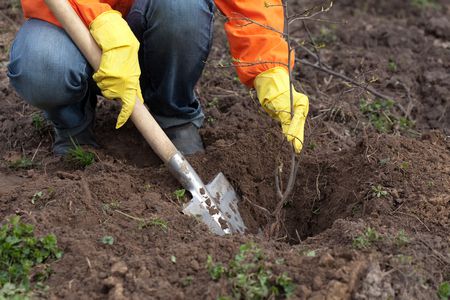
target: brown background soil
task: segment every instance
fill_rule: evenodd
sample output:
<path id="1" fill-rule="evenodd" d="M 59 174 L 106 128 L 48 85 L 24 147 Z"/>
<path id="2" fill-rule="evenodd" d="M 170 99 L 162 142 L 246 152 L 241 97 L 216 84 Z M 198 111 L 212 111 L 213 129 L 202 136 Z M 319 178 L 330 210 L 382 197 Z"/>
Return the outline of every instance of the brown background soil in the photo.
<path id="1" fill-rule="evenodd" d="M 298 65 L 295 70 L 297 88 L 310 96 L 311 106 L 305 145 L 293 196 L 283 210 L 285 218 L 278 236 L 267 236 L 267 229 L 275 221 L 272 213 L 277 204 L 274 185 L 274 170 L 280 161 L 287 169 L 289 152 L 276 124 L 259 107 L 257 100 L 237 81 L 233 69 L 217 68 L 218 62 L 228 62 L 229 56 L 220 18 L 216 21 L 215 40 L 207 67 L 197 89 L 207 117 L 202 133 L 207 152 L 188 159 L 206 182 L 222 170 L 242 198 L 239 208 L 249 230 L 247 234 L 222 237 L 211 235 L 202 224 L 183 214 L 173 192 L 180 187 L 130 123 L 120 130 L 113 130 L 118 104 L 100 100 L 96 130 L 102 148 L 96 151 L 96 163 L 82 170 L 51 155 L 52 132 L 50 125 L 38 131 L 32 126 L 32 117 L 37 111 L 22 101 L 8 84 L 6 70 L 8 50 L 15 33 L 21 22 L 20 11 L 5 0 L 0 6 L 0 37 L 0 219 L 17 213 L 35 226 L 39 234 L 55 233 L 65 256 L 50 265 L 54 272 L 46 282 L 50 286 L 46 296 L 51 299 L 215 299 L 220 295 L 230 294 L 230 287 L 225 281 L 213 282 L 205 268 L 207 255 L 226 263 L 243 243 L 254 241 L 263 249 L 269 262 L 282 257 L 285 264 L 272 266 L 275 273 L 287 272 L 297 286 L 294 299 L 437 299 L 436 290 L 440 283 L 450 279 L 450 148 L 449 142 L 450 48 L 449 1 L 439 1 L 438 8 L 416 8 L 407 1 L 339 1 L 326 16 L 339 24 L 308 22 L 312 35 L 325 41 L 326 46 L 320 50 L 322 59 L 335 70 L 362 81 L 371 81 L 374 87 L 396 99 L 394 115 L 409 117 L 417 123 L 413 133 L 378 134 L 359 109 L 360 100 L 375 98 L 362 90 L 306 66 Z M 383 238 L 367 249 L 356 250 L 351 241 L 369 226 L 376 229 Z M 168 221 L 168 231 L 153 225 L 140 230 L 138 223 L 121 213 L 143 218 L 159 218 Z M 28 170 L 11 168 L 11 162 L 23 156 L 33 158 L 35 165 Z M 293 40 L 309 40 L 301 23 L 291 27 Z M 410 242 L 401 247 L 394 238 L 402 229 L 410 238 Z M 303 11 L 311 2 L 290 1 L 292 11 Z M 380 185 L 389 194 L 385 197 L 374 197 L 372 187 Z M 112 246 L 104 245 L 98 240 L 105 235 L 112 235 L 116 239 Z M 36 191 L 43 191 L 44 197 L 32 205 L 31 200 Z M 388 70 L 389 59 L 396 61 L 397 70 Z M 298 58 L 312 59 L 301 50 L 297 50 Z M 310 250 L 315 250 L 315 258 L 304 255 Z"/>

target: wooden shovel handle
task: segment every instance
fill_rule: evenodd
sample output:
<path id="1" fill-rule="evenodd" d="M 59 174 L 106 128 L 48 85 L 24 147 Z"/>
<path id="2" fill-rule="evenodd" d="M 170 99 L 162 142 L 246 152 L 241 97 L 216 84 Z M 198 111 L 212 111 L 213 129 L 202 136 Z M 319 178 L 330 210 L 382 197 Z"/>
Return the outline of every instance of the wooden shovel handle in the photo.
<path id="1" fill-rule="evenodd" d="M 51 11 L 88 61 L 95 71 L 99 69 L 102 52 L 98 45 L 91 35 L 88 29 L 73 9 L 67 0 L 44 0 Z M 173 144 L 149 112 L 145 106 L 137 99 L 131 118 L 132 121 L 151 147 L 162 160 L 166 164 L 177 151 Z"/>

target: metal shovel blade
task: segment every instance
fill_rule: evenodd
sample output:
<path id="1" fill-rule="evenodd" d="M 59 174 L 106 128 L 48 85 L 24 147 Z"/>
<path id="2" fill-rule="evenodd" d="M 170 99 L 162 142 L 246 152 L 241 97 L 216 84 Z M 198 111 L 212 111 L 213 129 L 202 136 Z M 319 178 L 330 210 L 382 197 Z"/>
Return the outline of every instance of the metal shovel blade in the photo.
<path id="1" fill-rule="evenodd" d="M 210 183 L 205 186 L 205 193 L 198 193 L 197 190 L 190 190 L 192 197 L 191 201 L 187 204 L 183 210 L 184 213 L 198 217 L 211 229 L 211 231 L 219 235 L 235 233 L 244 233 L 246 228 L 238 209 L 238 205 L 239 199 L 234 189 L 223 174 L 224 173 L 219 173 Z M 216 204 L 218 211 L 212 211 L 208 206 L 210 198 Z M 217 220 L 216 215 L 220 215 L 218 222 Z"/>
<path id="2" fill-rule="evenodd" d="M 235 191 L 233 187 L 226 178 L 223 173 L 219 173 L 206 187 L 210 194 L 215 198 L 220 210 L 232 231 L 233 232 L 245 233 L 244 232 L 246 228 L 239 212 L 238 207 L 239 198 Z"/>
<path id="3" fill-rule="evenodd" d="M 206 224 L 211 231 L 216 234 L 221 235 L 236 233 L 244 233 L 246 228 L 238 210 L 238 197 L 231 185 L 221 172 L 207 185 L 205 185 L 192 167 L 187 161 L 182 154 L 178 152 L 171 158 L 167 164 L 169 169 L 182 185 L 192 195 L 192 199 L 186 205 L 183 210 L 184 213 L 198 217 L 202 222 Z"/>

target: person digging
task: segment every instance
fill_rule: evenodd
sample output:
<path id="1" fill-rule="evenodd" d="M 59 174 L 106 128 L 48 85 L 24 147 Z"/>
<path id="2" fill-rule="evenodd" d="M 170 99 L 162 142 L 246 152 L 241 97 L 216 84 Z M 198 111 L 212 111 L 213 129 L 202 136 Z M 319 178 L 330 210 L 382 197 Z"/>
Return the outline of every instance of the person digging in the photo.
<path id="1" fill-rule="evenodd" d="M 55 155 L 65 155 L 76 144 L 98 147 L 93 132 L 97 95 L 101 93 L 106 99 L 121 99 L 122 107 L 117 120 L 116 128 L 120 128 L 129 118 L 138 99 L 146 104 L 154 117 L 180 152 L 187 155 L 205 151 L 198 130 L 202 125 L 205 116 L 193 89 L 202 74 L 211 46 L 215 5 L 228 18 L 225 27 L 232 55 L 240 81 L 250 88 L 255 88 L 259 101 L 266 112 L 273 118 L 281 122 L 282 131 L 297 153 L 303 148 L 304 126 L 309 106 L 307 96 L 293 90 L 293 118 L 291 118 L 290 87 L 288 69 L 288 45 L 282 34 L 284 25 L 284 16 L 282 0 L 273 0 L 270 6 L 263 0 L 68 0 L 73 8 L 85 24 L 102 51 L 100 67 L 95 73 L 85 58 L 54 17 L 43 0 L 22 0 L 22 9 L 27 20 L 20 29 L 11 47 L 8 74 L 11 84 L 26 102 L 42 110 L 45 116 L 53 125 L 55 132 L 53 151 Z"/>

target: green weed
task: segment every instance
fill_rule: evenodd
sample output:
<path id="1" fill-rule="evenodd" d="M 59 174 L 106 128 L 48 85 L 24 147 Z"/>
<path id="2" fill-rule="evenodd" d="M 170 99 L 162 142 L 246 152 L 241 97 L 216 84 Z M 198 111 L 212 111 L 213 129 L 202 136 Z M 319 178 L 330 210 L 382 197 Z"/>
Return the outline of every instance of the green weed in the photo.
<path id="1" fill-rule="evenodd" d="M 10 166 L 11 168 L 16 170 L 21 169 L 29 169 L 33 167 L 34 165 L 33 161 L 30 159 L 25 157 L 21 157 L 21 158 L 14 161 L 10 164 Z"/>
<path id="2" fill-rule="evenodd" d="M 232 299 L 270 299 L 284 297 L 290 297 L 294 292 L 295 287 L 290 277 L 285 273 L 276 276 L 266 265 L 265 258 L 261 250 L 253 242 L 240 246 L 239 251 L 231 261 L 225 266 L 219 263 L 214 263 L 212 257 L 208 255 L 207 264 L 207 269 L 212 279 L 216 281 L 224 277 L 232 285 Z M 219 299 L 230 299 L 230 297 L 226 296 Z"/>
<path id="3" fill-rule="evenodd" d="M 182 279 L 181 285 L 184 287 L 190 286 L 192 283 L 194 278 L 191 276 L 186 276 L 186 277 Z"/>
<path id="4" fill-rule="evenodd" d="M 100 240 L 101 243 L 107 245 L 113 245 L 115 241 L 114 237 L 107 235 L 105 236 L 103 236 Z"/>
<path id="5" fill-rule="evenodd" d="M 67 155 L 70 161 L 71 161 L 77 165 L 82 167 L 86 167 L 94 163 L 95 161 L 95 154 L 89 151 L 84 150 L 81 146 L 74 143 L 74 148 L 70 149 Z"/>
<path id="6" fill-rule="evenodd" d="M 407 235 L 403 229 L 397 233 L 397 234 L 395 238 L 395 242 L 399 247 L 407 245 L 410 241 L 410 239 L 408 235 Z"/>
<path id="7" fill-rule="evenodd" d="M 446 281 L 442 283 L 441 283 L 438 289 L 438 293 L 437 293 L 440 300 L 449 300 L 450 298 L 450 282 Z"/>
<path id="8" fill-rule="evenodd" d="M 157 227 L 159 227 L 162 231 L 167 232 L 168 226 L 168 222 L 162 219 L 158 218 L 155 218 L 151 219 L 141 219 L 139 222 L 139 229 L 141 229 L 152 226 Z"/>
<path id="9" fill-rule="evenodd" d="M 32 115 L 32 124 L 35 128 L 38 131 L 42 131 L 45 126 L 45 120 L 40 113 L 36 113 Z"/>
<path id="10" fill-rule="evenodd" d="M 311 141 L 308 145 L 308 149 L 312 150 L 313 151 L 317 148 L 317 144 L 315 142 Z"/>
<path id="11" fill-rule="evenodd" d="M 410 0 L 412 5 L 417 7 L 420 8 L 429 8 L 429 7 L 433 8 L 437 8 L 438 6 L 437 2 L 434 0 Z"/>
<path id="12" fill-rule="evenodd" d="M 62 252 L 57 246 L 57 238 L 52 234 L 38 238 L 34 234 L 34 227 L 21 221 L 19 216 L 13 216 L 4 224 L 0 228 L 0 299 L 26 299 L 31 291 L 30 277 L 31 271 L 34 266 L 44 264 L 50 259 L 58 259 L 62 257 Z M 52 271 L 46 266 L 43 270 L 33 275 L 33 280 L 38 283 L 47 278 Z"/>
<path id="13" fill-rule="evenodd" d="M 35 193 L 34 194 L 32 197 L 31 203 L 34 204 L 39 200 L 43 198 L 43 192 L 41 191 L 39 191 Z"/>
<path id="14" fill-rule="evenodd" d="M 364 232 L 364 233 L 360 235 L 353 239 L 353 247 L 357 248 L 358 249 L 365 249 L 369 247 L 375 242 L 381 239 L 381 238 L 378 232 L 374 229 L 370 227 L 368 227 Z"/>
<path id="15" fill-rule="evenodd" d="M 363 100 L 360 103 L 360 109 L 362 113 L 368 117 L 370 122 L 376 129 L 378 131 L 382 133 L 387 133 L 392 131 L 394 124 L 393 118 L 390 112 L 394 105 L 394 101 L 390 100 L 381 100 L 377 99 L 376 101 L 370 102 Z"/>
<path id="16" fill-rule="evenodd" d="M 387 191 L 383 189 L 385 188 L 380 185 L 376 185 L 378 186 L 373 186 L 371 187 L 372 197 L 380 198 L 385 197 L 390 194 Z"/>
<path id="17" fill-rule="evenodd" d="M 219 103 L 219 99 L 216 97 L 215 96 L 212 100 L 207 103 L 207 106 L 208 108 L 217 107 Z"/>
<path id="18" fill-rule="evenodd" d="M 115 210 L 119 209 L 120 207 L 120 201 L 116 200 L 114 200 L 109 203 L 103 203 L 101 208 L 102 208 L 103 213 L 107 214 L 111 213 Z"/>
<path id="19" fill-rule="evenodd" d="M 185 201 L 186 191 L 185 189 L 178 189 L 173 193 L 178 202 L 183 202 Z"/>
<path id="20" fill-rule="evenodd" d="M 315 250 L 306 250 L 301 253 L 301 254 L 307 257 L 316 257 L 317 254 Z"/>
<path id="21" fill-rule="evenodd" d="M 336 28 L 333 24 L 330 28 L 328 27 L 322 26 L 320 29 L 319 33 L 314 39 L 314 44 L 315 42 L 317 48 L 324 48 L 329 45 L 334 43 L 337 41 L 337 37 L 335 33 Z"/>
<path id="22" fill-rule="evenodd" d="M 176 256 L 172 255 L 171 254 L 170 261 L 174 264 L 176 264 L 177 260 Z"/>
<path id="23" fill-rule="evenodd" d="M 404 117 L 400 117 L 397 121 L 397 124 L 400 130 L 405 131 L 411 130 L 415 125 L 414 121 L 413 121 L 409 119 Z"/>
<path id="24" fill-rule="evenodd" d="M 389 72 L 395 73 L 398 69 L 398 67 L 394 60 L 390 59 L 389 59 L 387 68 Z"/>
<path id="25" fill-rule="evenodd" d="M 401 254 L 394 256 L 394 261 L 395 261 L 400 264 L 406 265 L 410 265 L 413 261 L 413 257 L 411 256 Z"/>
<path id="26" fill-rule="evenodd" d="M 17 285 L 8 282 L 8 283 L 4 284 L 0 289 L 0 299 L 3 300 L 9 299 L 14 300 L 29 300 L 30 298 L 31 291 L 27 288 L 26 288 L 22 285 L 17 286 Z"/>
<path id="27" fill-rule="evenodd" d="M 403 170 L 401 171 L 406 172 L 410 167 L 410 166 L 409 162 L 403 161 L 405 162 L 401 162 L 399 166 L 400 170 Z"/>

